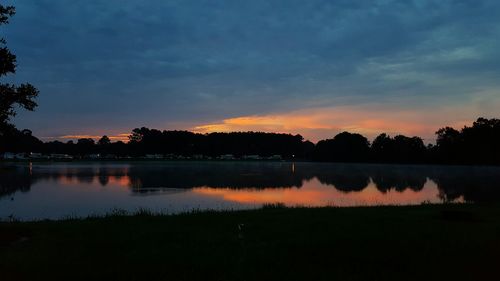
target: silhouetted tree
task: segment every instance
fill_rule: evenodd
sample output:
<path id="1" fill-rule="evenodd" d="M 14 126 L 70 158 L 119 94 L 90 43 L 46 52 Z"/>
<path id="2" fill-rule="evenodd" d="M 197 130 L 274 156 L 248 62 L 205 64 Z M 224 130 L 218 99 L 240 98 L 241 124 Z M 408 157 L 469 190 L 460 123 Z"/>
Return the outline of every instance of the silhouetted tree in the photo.
<path id="1" fill-rule="evenodd" d="M 0 136 L 7 134 L 13 130 L 13 126 L 9 122 L 11 117 L 16 115 L 16 107 L 24 108 L 24 109 L 32 111 L 37 105 L 34 100 L 38 95 L 38 90 L 30 84 L 26 83 L 18 86 L 7 83 L 0 83 Z M 0 77 L 10 74 L 14 74 L 16 69 L 16 56 L 10 52 L 6 45 L 6 41 L 4 38 L 0 38 Z M 15 8 L 11 6 L 4 6 L 0 4 L 0 25 L 7 24 L 10 17 L 15 14 Z"/>
<path id="2" fill-rule="evenodd" d="M 100 153 L 104 155 L 108 155 L 113 152 L 111 152 L 111 141 L 108 136 L 104 135 L 98 140 L 97 144 L 97 148 L 96 150 Z"/>
<path id="3" fill-rule="evenodd" d="M 407 137 L 402 135 L 398 135 L 393 138 L 384 133 L 376 137 L 373 142 L 371 148 L 374 162 L 393 163 L 421 163 L 426 161 L 427 149 L 420 137 Z"/>
<path id="4" fill-rule="evenodd" d="M 97 144 L 101 146 L 106 146 L 110 144 L 111 142 L 108 136 L 104 135 L 101 139 L 99 139 Z"/>
<path id="5" fill-rule="evenodd" d="M 31 130 L 24 130 L 20 131 L 14 128 L 11 129 L 6 131 L 5 130 L 3 135 L 0 138 L 0 152 L 26 152 L 41 151 L 43 147 L 43 142 L 37 138 L 33 136 Z"/>
<path id="6" fill-rule="evenodd" d="M 446 127 L 441 129 L 436 132 L 437 136 L 437 142 L 434 153 L 436 154 L 437 161 L 444 163 L 471 164 L 500 164 L 500 119 L 494 119 L 478 118 L 471 127 L 466 126 L 459 131 L 452 128 Z"/>
<path id="7" fill-rule="evenodd" d="M 201 154 L 211 156 L 217 156 L 225 154 L 233 154 L 234 156 L 251 155 L 269 156 L 274 155 L 280 155 L 286 158 L 303 158 L 312 152 L 314 144 L 304 141 L 302 136 L 298 135 L 255 132 L 241 132 L 200 134 L 186 131 L 162 131 L 143 127 L 134 129 L 130 137 L 130 147 L 135 155 L 141 155 L 149 153 L 174 154 L 187 156 L 191 156 L 195 154 Z"/>
<path id="8" fill-rule="evenodd" d="M 371 146 L 371 150 L 375 161 L 380 162 L 385 162 L 389 161 L 392 157 L 390 156 L 394 154 L 394 140 L 388 135 L 384 133 L 378 135 L 373 141 Z"/>
<path id="9" fill-rule="evenodd" d="M 362 135 L 345 132 L 338 134 L 332 139 L 322 140 L 315 145 L 309 141 L 305 141 L 301 135 L 255 132 L 240 132 L 203 134 L 186 131 L 163 131 L 144 127 L 134 129 L 129 137 L 130 143 L 118 142 L 112 143 L 108 137 L 104 136 L 96 143 L 91 139 L 80 139 L 76 144 L 71 141 L 65 143 L 54 141 L 44 143 L 32 135 L 31 131 L 27 130 L 20 131 L 13 127 L 0 136 L 0 152 L 35 152 L 71 154 L 80 157 L 95 153 L 101 153 L 110 157 L 119 156 L 141 156 L 152 154 L 187 156 L 202 155 L 215 157 L 226 154 L 233 154 L 236 158 L 246 155 L 258 155 L 263 157 L 278 155 L 286 159 L 303 159 L 321 161 L 344 162 L 414 163 L 480 164 L 487 165 L 500 165 L 500 120 L 494 119 L 478 118 L 470 127 L 466 126 L 459 131 L 448 126 L 436 131 L 437 139 L 436 145 L 425 146 L 421 138 L 399 135 L 392 137 L 386 134 L 381 134 L 374 139 L 372 144 Z M 381 186 L 385 185 L 381 180 Z"/>
<path id="10" fill-rule="evenodd" d="M 437 138 L 436 143 L 436 147 L 433 149 L 438 151 L 440 159 L 446 161 L 444 162 L 453 163 L 458 162 L 460 155 L 461 154 L 459 150 L 462 142 L 461 140 L 461 136 L 460 132 L 450 127 L 440 128 L 436 133 Z"/>
<path id="11" fill-rule="evenodd" d="M 109 149 L 105 152 L 110 153 L 116 156 L 126 156 L 130 155 L 129 150 L 129 145 L 128 145 L 121 141 L 117 141 L 117 142 L 112 143 L 109 145 Z"/>
<path id="12" fill-rule="evenodd" d="M 80 138 L 82 139 L 78 139 L 76 144 L 75 147 L 75 152 L 73 152 L 77 155 L 83 156 L 97 152 L 96 151 L 95 142 L 93 139 L 89 138 Z"/>
<path id="13" fill-rule="evenodd" d="M 365 162 L 369 160 L 369 143 L 367 138 L 359 134 L 354 134 L 346 132 L 342 132 L 334 137 L 333 139 L 323 140 L 317 143 L 314 155 L 314 159 L 321 161 L 348 162 Z"/>

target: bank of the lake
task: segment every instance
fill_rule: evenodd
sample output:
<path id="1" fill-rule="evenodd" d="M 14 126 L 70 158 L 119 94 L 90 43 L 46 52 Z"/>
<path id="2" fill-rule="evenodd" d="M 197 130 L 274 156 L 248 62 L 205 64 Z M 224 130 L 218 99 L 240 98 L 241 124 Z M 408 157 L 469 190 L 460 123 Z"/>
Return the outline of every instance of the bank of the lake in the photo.
<path id="1" fill-rule="evenodd" d="M 120 280 L 382 280 L 486 280 L 500 273 L 498 265 L 500 249 L 500 206 L 446 204 L 397 207 L 315 208 L 268 208 L 250 211 L 222 212 L 204 212 L 169 216 L 151 215 L 122 216 L 118 215 L 96 218 L 55 221 L 0 223 L 0 269 L 2 280 L 93 280 L 97 279 Z"/>

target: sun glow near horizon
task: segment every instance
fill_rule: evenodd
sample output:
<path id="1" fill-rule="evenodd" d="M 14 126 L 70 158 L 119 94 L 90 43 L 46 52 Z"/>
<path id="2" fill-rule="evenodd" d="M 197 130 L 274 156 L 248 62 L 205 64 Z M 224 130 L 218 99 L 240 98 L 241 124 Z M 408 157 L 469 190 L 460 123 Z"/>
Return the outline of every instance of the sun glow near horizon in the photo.
<path id="1" fill-rule="evenodd" d="M 49 137 L 54 139 L 71 140 L 76 140 L 86 138 L 95 140 L 99 140 L 101 138 L 105 135 L 111 140 L 112 141 L 117 141 L 128 142 L 129 140 L 130 133 L 122 133 L 118 134 L 114 134 L 106 135 L 107 134 L 102 135 L 94 134 L 76 134 L 59 136 L 54 138 L 55 137 Z"/>
<path id="2" fill-rule="evenodd" d="M 435 133 L 438 129 L 448 126 L 460 129 L 470 124 L 480 116 L 479 111 L 474 108 L 455 107 L 418 109 L 401 109 L 397 110 L 381 105 L 353 105 L 351 106 L 338 106 L 307 108 L 289 111 L 264 114 L 244 115 L 203 122 L 180 123 L 150 126 L 151 129 L 168 130 L 184 130 L 204 134 L 218 132 L 240 132 L 257 131 L 261 132 L 299 134 L 305 139 L 315 143 L 321 140 L 332 138 L 339 133 L 345 131 L 362 134 L 370 140 L 382 133 L 386 133 L 392 136 L 398 135 L 415 136 L 421 137 L 425 143 L 435 143 Z M 105 129 L 94 132 L 84 133 L 77 133 L 48 138 L 46 139 L 76 140 L 82 138 L 100 139 L 105 134 L 113 141 L 119 141 L 128 142 L 130 133 L 121 132 L 116 130 L 109 130 L 107 135 Z"/>
<path id="3" fill-rule="evenodd" d="M 170 130 L 185 130 L 197 133 L 205 134 L 217 132 L 240 132 L 255 131 L 273 133 L 279 133 L 300 134 L 306 139 L 315 143 L 321 140 L 332 138 L 339 133 L 345 131 L 361 134 L 371 140 L 383 132 L 393 136 L 400 134 L 420 137 L 427 143 L 433 143 L 435 139 L 435 132 L 441 127 L 450 126 L 459 129 L 466 125 L 470 125 L 476 117 L 472 114 L 459 121 L 446 120 L 447 114 L 440 118 L 436 114 L 413 111 L 386 112 L 357 109 L 349 107 L 341 108 L 328 108 L 298 110 L 285 113 L 243 116 L 227 118 L 222 120 L 183 127 L 178 126 L 163 128 L 150 127 L 151 129 Z M 78 133 L 46 138 L 57 140 L 77 140 L 83 138 L 90 138 L 98 141 L 103 135 L 107 135 L 112 142 L 119 141 L 128 142 L 131 133 L 118 133 L 100 134 L 102 130 L 96 133 Z"/>
<path id="4" fill-rule="evenodd" d="M 255 131 L 300 134 L 306 139 L 315 142 L 324 139 L 332 138 L 337 134 L 343 131 L 354 133 L 359 133 L 371 139 L 382 133 L 393 135 L 403 134 L 409 136 L 417 136 L 422 138 L 427 142 L 433 142 L 435 138 L 435 133 L 440 127 L 451 126 L 459 129 L 475 120 L 474 114 L 466 114 L 465 118 L 457 121 L 449 118 L 450 114 L 438 115 L 432 112 L 393 110 L 389 111 L 383 110 L 369 110 L 361 107 L 329 107 L 299 110 L 283 113 L 243 116 L 224 119 L 216 122 L 194 126 L 191 131 L 201 133 L 245 131 Z M 459 113 L 460 109 L 440 110 Z"/>

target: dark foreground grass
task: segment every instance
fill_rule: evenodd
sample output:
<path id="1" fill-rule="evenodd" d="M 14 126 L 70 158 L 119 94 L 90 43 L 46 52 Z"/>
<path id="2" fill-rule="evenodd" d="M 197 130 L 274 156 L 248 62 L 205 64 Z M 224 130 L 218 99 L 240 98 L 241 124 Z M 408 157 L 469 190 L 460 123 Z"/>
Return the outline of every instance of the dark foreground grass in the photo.
<path id="1" fill-rule="evenodd" d="M 0 223 L 0 280 L 94 280 L 98 279 L 117 280 L 498 280 L 500 273 L 500 207 L 471 205 L 425 205 L 412 207 L 320 208 L 268 208 L 252 211 L 224 212 L 207 212 L 170 216 L 138 215 L 46 222 L 20 223 Z"/>

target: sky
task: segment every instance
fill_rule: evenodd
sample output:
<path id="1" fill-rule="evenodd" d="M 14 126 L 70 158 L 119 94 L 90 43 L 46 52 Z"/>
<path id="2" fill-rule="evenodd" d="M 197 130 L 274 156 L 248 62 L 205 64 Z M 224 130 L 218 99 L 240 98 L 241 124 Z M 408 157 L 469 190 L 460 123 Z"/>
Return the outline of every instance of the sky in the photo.
<path id="1" fill-rule="evenodd" d="M 266 131 L 299 134 L 312 141 L 330 138 L 343 131 L 362 133 L 371 139 L 380 133 L 418 135 L 428 142 L 434 141 L 434 131 L 444 126 L 462 127 L 481 116 L 491 118 L 500 116 L 500 0 L 375 0 L 371 1 L 339 0 L 152 0 L 148 1 L 116 0 L 7 0 L 2 3 L 16 6 L 17 13 L 7 25 L 0 27 L 1 35 L 18 58 L 17 74 L 6 77 L 7 82 L 30 82 L 40 90 L 36 112 L 20 112 L 13 121 L 18 128 L 28 128 L 43 140 L 109 135 L 115 140 L 125 138 L 133 128 L 144 126 L 161 129 L 183 129 L 204 133 L 216 131 Z"/>

